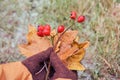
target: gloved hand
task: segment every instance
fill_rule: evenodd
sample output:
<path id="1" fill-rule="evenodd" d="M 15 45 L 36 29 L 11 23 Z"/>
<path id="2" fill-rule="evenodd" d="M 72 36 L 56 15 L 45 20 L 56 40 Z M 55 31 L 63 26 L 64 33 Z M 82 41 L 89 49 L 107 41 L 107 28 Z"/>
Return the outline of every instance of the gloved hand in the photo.
<path id="1" fill-rule="evenodd" d="M 23 61 L 22 60 L 23 65 L 25 65 L 28 69 L 32 75 L 33 79 L 34 80 L 45 80 L 46 73 L 46 69 L 43 69 L 40 73 L 36 74 L 38 72 L 42 69 L 44 65 L 44 61 L 47 61 L 49 58 L 52 51 L 53 53 L 53 48 L 48 48 L 48 49 L 42 52 L 32 56 Z"/>
<path id="2" fill-rule="evenodd" d="M 58 78 L 65 78 L 73 80 L 77 80 L 78 76 L 77 77 L 77 72 L 76 71 L 72 71 L 67 68 L 62 62 L 59 58 L 56 53 L 52 52 L 50 56 L 50 60 L 51 64 L 55 71 L 53 76 L 52 76 L 51 80 L 54 80 Z"/>

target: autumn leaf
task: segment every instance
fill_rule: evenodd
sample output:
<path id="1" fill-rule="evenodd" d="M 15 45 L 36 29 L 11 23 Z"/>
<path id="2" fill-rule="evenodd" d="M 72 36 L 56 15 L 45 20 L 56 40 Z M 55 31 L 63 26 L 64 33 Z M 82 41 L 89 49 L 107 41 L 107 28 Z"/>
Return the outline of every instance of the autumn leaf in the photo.
<path id="1" fill-rule="evenodd" d="M 83 65 L 81 64 L 80 63 L 83 58 L 85 54 L 85 47 L 86 49 L 89 45 L 89 42 L 88 41 L 81 43 L 77 42 L 79 41 L 79 37 L 77 36 L 78 32 L 79 31 L 73 30 L 68 30 L 70 31 L 66 31 L 62 36 L 56 47 L 55 51 L 61 60 L 65 65 L 66 67 L 67 65 L 68 69 L 73 70 L 83 70 L 85 69 Z M 28 33 L 26 37 L 27 37 L 27 43 L 23 44 L 21 44 L 20 43 L 19 48 L 21 52 L 21 53 L 28 57 L 29 57 L 40 52 L 45 50 L 51 46 L 52 46 L 51 43 L 50 39 L 47 38 L 49 37 L 40 37 L 36 35 L 37 31 L 35 27 L 31 25 L 29 25 L 29 29 Z M 61 34 L 57 34 L 54 29 L 51 33 L 51 37 L 54 37 L 54 44 L 55 44 Z"/>
<path id="2" fill-rule="evenodd" d="M 80 49 L 77 51 L 75 52 L 77 53 L 75 53 L 71 56 L 66 59 L 66 61 L 65 61 L 68 68 L 68 69 L 73 70 L 85 70 L 84 66 L 80 64 L 80 62 L 83 58 L 85 54 L 85 47 L 86 49 L 89 45 L 89 42 L 87 41 L 79 44 L 78 42 L 73 42 L 72 46 L 76 46 Z"/>
<path id="3" fill-rule="evenodd" d="M 59 52 L 57 53 L 59 57 L 68 68 L 68 69 L 73 70 L 84 70 L 85 69 L 83 65 L 80 64 L 80 62 L 83 58 L 85 54 L 85 47 L 86 49 L 89 45 L 89 43 L 90 42 L 86 41 L 82 43 L 77 42 L 79 41 L 79 37 L 77 35 L 78 32 L 73 30 L 74 31 L 68 31 L 64 34 L 60 40 L 61 41 L 60 48 Z M 59 35 L 55 37 L 55 41 L 58 39 Z"/>
<path id="4" fill-rule="evenodd" d="M 68 66 L 67 65 L 68 69 L 73 70 L 85 70 L 85 67 L 84 66 L 79 63 L 81 62 L 70 62 Z"/>
<path id="5" fill-rule="evenodd" d="M 88 47 L 90 43 L 87 41 L 84 42 L 79 44 L 78 42 L 74 41 L 72 44 L 72 46 L 78 46 L 79 49 L 84 48 L 84 49 Z"/>
<path id="6" fill-rule="evenodd" d="M 60 40 L 61 42 L 60 46 L 61 44 L 60 49 L 60 51 L 56 54 L 61 55 L 63 54 L 64 56 L 64 53 L 70 49 L 71 47 L 71 45 L 76 37 L 78 33 L 78 31 L 74 30 L 70 30 L 66 32 L 65 32 L 62 36 Z M 54 45 L 58 39 L 58 37 L 62 34 L 59 34 L 55 36 L 54 41 Z"/>
<path id="7" fill-rule="evenodd" d="M 65 60 L 69 57 L 75 52 L 79 49 L 75 46 L 73 47 L 69 48 L 62 53 L 64 54 L 59 55 L 59 56 L 61 60 Z"/>
<path id="8" fill-rule="evenodd" d="M 44 37 L 40 37 L 36 35 L 37 31 L 35 27 L 31 25 L 28 26 L 29 30 L 27 36 L 27 43 L 23 44 L 21 44 L 18 46 L 22 54 L 28 57 L 29 57 L 40 52 L 45 50 L 49 47 L 51 46 L 50 40 L 48 38 Z"/>
<path id="9" fill-rule="evenodd" d="M 70 31 L 66 31 L 62 36 L 60 40 L 62 45 L 67 44 L 71 44 L 76 37 L 78 33 L 78 31 L 74 30 L 68 30 Z M 58 39 L 58 37 L 62 34 L 59 34 L 55 36 L 54 43 L 55 44 Z"/>
<path id="10" fill-rule="evenodd" d="M 84 49 L 80 49 L 75 55 L 73 55 L 66 60 L 67 64 L 67 67 L 71 70 L 77 70 L 75 69 L 80 70 L 84 70 L 85 69 L 84 66 L 81 65 L 80 62 L 83 58 L 85 54 L 85 50 Z"/>

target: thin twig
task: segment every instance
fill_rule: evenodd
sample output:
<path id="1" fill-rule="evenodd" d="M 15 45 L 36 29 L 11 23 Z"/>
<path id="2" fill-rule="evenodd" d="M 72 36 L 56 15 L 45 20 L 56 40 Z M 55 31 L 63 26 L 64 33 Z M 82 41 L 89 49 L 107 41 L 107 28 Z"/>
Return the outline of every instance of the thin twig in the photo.
<path id="1" fill-rule="evenodd" d="M 45 80 L 47 80 L 50 72 L 50 65 L 51 67 L 50 62 L 49 60 L 48 66 L 47 70 L 48 68 L 46 75 Z"/>
<path id="2" fill-rule="evenodd" d="M 42 70 L 41 68 L 37 73 L 34 74 L 37 75 L 41 72 L 43 71 L 46 66 L 46 62 L 43 67 L 42 66 Z"/>
<path id="3" fill-rule="evenodd" d="M 47 72 L 48 70 L 46 62 L 44 62 L 45 68 Z"/>
<path id="4" fill-rule="evenodd" d="M 107 67 L 111 68 L 111 66 L 107 60 L 101 56 L 98 56 L 109 66 Z"/>

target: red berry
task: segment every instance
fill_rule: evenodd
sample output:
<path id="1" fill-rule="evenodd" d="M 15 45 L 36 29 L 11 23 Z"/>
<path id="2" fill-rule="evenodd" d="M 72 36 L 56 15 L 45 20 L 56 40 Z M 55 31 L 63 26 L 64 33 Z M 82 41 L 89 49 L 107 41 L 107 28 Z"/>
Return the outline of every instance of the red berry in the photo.
<path id="1" fill-rule="evenodd" d="M 42 31 L 38 31 L 37 34 L 38 36 L 43 37 L 44 35 Z"/>
<path id="2" fill-rule="evenodd" d="M 76 19 L 76 15 L 77 16 L 75 11 L 72 11 L 71 14 L 70 18 L 75 20 Z"/>
<path id="3" fill-rule="evenodd" d="M 64 31 L 64 27 L 65 26 L 62 25 L 58 26 L 58 30 L 57 28 L 58 33 L 60 33 Z"/>
<path id="4" fill-rule="evenodd" d="M 77 21 L 80 23 L 85 21 L 85 16 L 79 16 Z"/>
<path id="5" fill-rule="evenodd" d="M 51 29 L 50 25 L 46 24 L 48 25 L 45 25 L 45 29 L 50 30 L 51 30 Z"/>
<path id="6" fill-rule="evenodd" d="M 44 30 L 44 26 L 40 25 L 38 27 L 38 31 L 43 31 Z"/>
<path id="7" fill-rule="evenodd" d="M 45 36 L 49 36 L 50 34 L 50 30 L 46 29 L 44 29 L 43 33 Z"/>

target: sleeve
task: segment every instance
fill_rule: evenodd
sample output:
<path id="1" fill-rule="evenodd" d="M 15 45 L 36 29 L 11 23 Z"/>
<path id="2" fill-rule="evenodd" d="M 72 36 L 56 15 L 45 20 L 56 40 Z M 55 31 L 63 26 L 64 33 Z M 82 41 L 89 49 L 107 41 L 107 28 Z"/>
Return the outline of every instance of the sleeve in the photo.
<path id="1" fill-rule="evenodd" d="M 32 80 L 32 75 L 31 74 L 25 66 L 20 62 L 11 62 L 13 63 L 1 64 L 0 67 L 0 80 Z"/>

